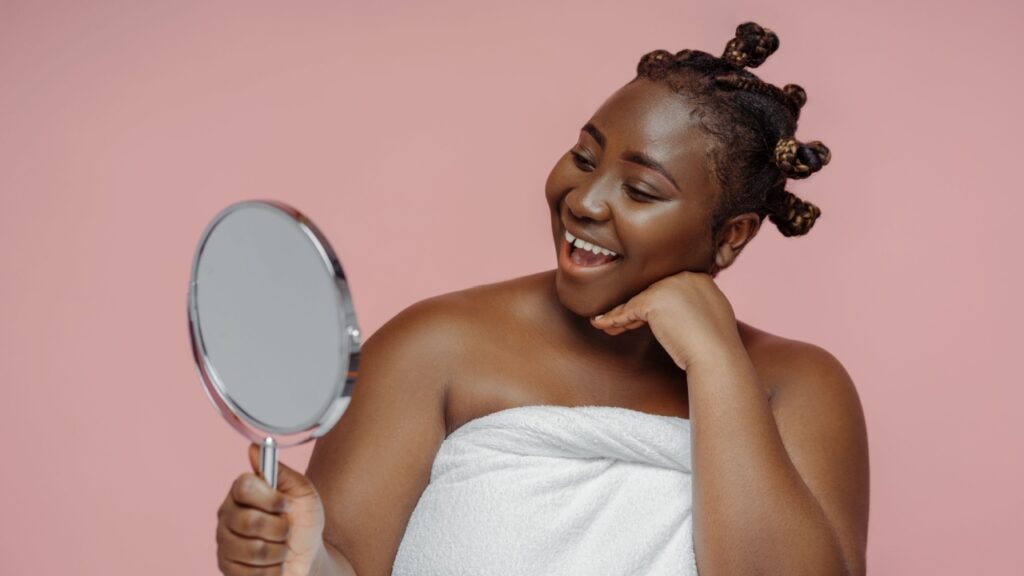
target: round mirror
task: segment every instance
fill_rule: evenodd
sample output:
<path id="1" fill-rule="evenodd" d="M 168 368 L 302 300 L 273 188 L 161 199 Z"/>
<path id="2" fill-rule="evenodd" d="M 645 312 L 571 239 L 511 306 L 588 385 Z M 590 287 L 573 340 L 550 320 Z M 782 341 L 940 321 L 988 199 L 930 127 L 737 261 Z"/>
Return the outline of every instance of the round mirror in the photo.
<path id="1" fill-rule="evenodd" d="M 188 297 L 188 314 L 192 349 L 198 373 L 210 400 L 229 423 L 251 441 L 261 444 L 261 475 L 276 489 L 277 447 L 297 445 L 323 435 L 338 421 L 348 404 L 357 373 L 360 335 L 346 279 L 335 253 L 317 227 L 301 212 L 278 201 L 247 201 L 231 205 L 217 214 L 204 230 L 195 253 Z"/>

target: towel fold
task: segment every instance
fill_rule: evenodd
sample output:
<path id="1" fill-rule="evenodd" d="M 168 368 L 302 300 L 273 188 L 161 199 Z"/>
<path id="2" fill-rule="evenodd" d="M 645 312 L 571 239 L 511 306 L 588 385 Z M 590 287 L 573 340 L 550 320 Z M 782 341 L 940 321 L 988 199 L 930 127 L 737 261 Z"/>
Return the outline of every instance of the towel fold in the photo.
<path id="1" fill-rule="evenodd" d="M 393 576 L 503 575 L 550 576 L 697 575 L 692 536 L 692 487 L 689 420 L 609 406 L 580 406 L 532 405 L 501 410 L 465 423 L 444 440 L 435 458 L 430 481 L 413 511 L 394 563 Z"/>

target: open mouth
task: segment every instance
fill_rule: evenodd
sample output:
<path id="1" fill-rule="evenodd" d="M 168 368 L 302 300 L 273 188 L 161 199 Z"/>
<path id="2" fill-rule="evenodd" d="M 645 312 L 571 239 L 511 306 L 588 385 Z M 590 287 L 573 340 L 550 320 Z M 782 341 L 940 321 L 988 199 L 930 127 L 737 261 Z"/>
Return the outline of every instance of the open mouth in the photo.
<path id="1" fill-rule="evenodd" d="M 566 254 L 567 259 L 573 264 L 580 267 L 592 268 L 602 266 L 616 261 L 621 259 L 621 255 L 603 247 L 595 245 L 575 237 L 567 231 L 565 231 L 563 249 Z"/>

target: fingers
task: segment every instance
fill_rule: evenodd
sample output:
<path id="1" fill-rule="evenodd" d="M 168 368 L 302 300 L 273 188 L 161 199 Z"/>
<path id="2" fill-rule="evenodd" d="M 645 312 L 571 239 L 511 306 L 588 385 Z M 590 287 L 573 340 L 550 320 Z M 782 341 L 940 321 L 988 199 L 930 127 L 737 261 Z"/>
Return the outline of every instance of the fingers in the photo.
<path id="1" fill-rule="evenodd" d="M 248 453 L 250 464 L 252 468 L 253 472 L 258 474 L 260 470 L 260 446 L 255 443 L 250 443 L 248 449 Z"/>
<path id="2" fill-rule="evenodd" d="M 218 521 L 216 533 L 218 566 L 223 574 L 232 576 L 281 575 L 288 551 L 288 541 L 291 536 L 291 520 L 287 513 L 291 511 L 291 497 L 270 487 L 258 474 L 259 460 L 259 445 L 251 444 L 249 450 L 250 461 L 254 471 L 242 474 L 236 478 L 218 510 Z"/>
<path id="3" fill-rule="evenodd" d="M 642 318 L 640 318 L 635 308 L 626 309 L 626 305 L 619 305 L 603 315 L 598 315 L 590 320 L 593 326 L 604 331 L 609 334 L 614 335 L 643 326 L 648 322 Z"/>
<path id="4" fill-rule="evenodd" d="M 279 565 L 267 567 L 258 567 L 241 564 L 218 558 L 218 564 L 219 570 L 226 576 L 281 576 L 283 573 L 283 566 Z"/>
<path id="5" fill-rule="evenodd" d="M 286 495 L 286 498 L 301 498 L 309 496 L 316 490 L 306 477 L 299 472 L 288 466 L 283 461 L 278 461 L 277 491 L 282 494 Z M 249 446 L 249 459 L 254 473 L 258 475 L 260 466 L 259 452 L 260 448 L 258 444 L 252 442 Z"/>
<path id="6" fill-rule="evenodd" d="M 282 565 L 287 554 L 287 547 L 284 543 L 272 542 L 255 538 L 248 538 L 234 533 L 223 524 L 219 523 L 217 529 L 216 537 L 218 548 L 218 562 L 220 570 L 225 574 L 280 574 Z"/>
<path id="7" fill-rule="evenodd" d="M 287 519 L 280 515 L 270 514 L 254 508 L 242 507 L 236 507 L 231 513 L 224 516 L 222 522 L 230 531 L 243 537 L 256 538 L 273 542 L 286 542 L 290 531 L 290 525 Z"/>
<path id="8" fill-rule="evenodd" d="M 304 499 L 316 494 L 315 486 L 311 482 L 305 475 L 287 465 L 279 460 L 278 467 L 277 490 L 283 494 L 289 499 Z"/>
<path id="9" fill-rule="evenodd" d="M 642 320 L 635 320 L 627 323 L 622 326 L 623 330 L 628 330 L 637 328 L 646 324 L 646 322 Z"/>
<path id="10" fill-rule="evenodd" d="M 218 523 L 225 525 L 228 529 L 241 536 L 253 538 L 259 538 L 274 542 L 283 542 L 287 540 L 291 529 L 289 520 L 282 514 L 269 513 L 259 509 L 237 504 L 230 492 L 218 510 Z"/>
<path id="11" fill-rule="evenodd" d="M 246 474 L 236 480 L 218 511 L 218 522 L 216 534 L 218 565 L 224 575 L 248 575 L 281 574 L 283 563 L 288 551 L 286 542 L 290 532 L 290 524 L 284 516 L 239 503 L 238 498 L 247 503 L 261 502 L 260 496 L 254 497 L 245 486 L 253 480 L 263 482 L 251 474 Z"/>
<path id="12" fill-rule="evenodd" d="M 272 514 L 286 512 L 289 506 L 288 499 L 278 491 L 273 489 L 261 478 L 251 473 L 245 473 L 236 478 L 228 494 L 238 505 L 256 508 Z"/>
<path id="13" fill-rule="evenodd" d="M 603 331 L 610 335 L 617 335 L 630 330 L 637 328 L 646 324 L 647 323 L 641 322 L 635 322 L 630 324 L 622 326 L 617 326 L 608 328 L 604 328 Z"/>

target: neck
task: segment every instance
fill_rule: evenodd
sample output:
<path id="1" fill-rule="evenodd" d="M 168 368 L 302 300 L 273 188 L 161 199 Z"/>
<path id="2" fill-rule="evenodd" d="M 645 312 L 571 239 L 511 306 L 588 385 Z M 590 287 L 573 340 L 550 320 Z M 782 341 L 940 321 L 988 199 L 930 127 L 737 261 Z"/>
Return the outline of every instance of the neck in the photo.
<path id="1" fill-rule="evenodd" d="M 575 341 L 602 358 L 611 358 L 626 372 L 652 367 L 652 362 L 671 360 L 647 324 L 615 335 L 611 335 L 593 326 L 590 322 L 590 318 L 581 316 L 568 309 L 559 301 L 554 283 L 554 275 L 550 279 L 548 292 L 557 317 L 570 333 Z"/>

